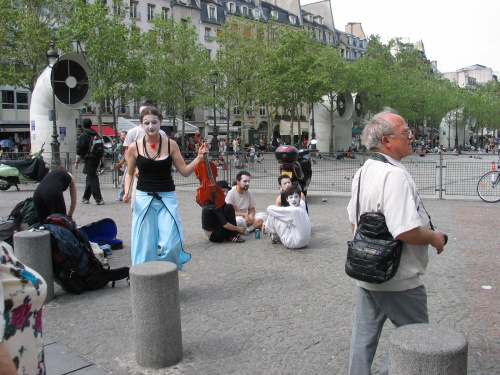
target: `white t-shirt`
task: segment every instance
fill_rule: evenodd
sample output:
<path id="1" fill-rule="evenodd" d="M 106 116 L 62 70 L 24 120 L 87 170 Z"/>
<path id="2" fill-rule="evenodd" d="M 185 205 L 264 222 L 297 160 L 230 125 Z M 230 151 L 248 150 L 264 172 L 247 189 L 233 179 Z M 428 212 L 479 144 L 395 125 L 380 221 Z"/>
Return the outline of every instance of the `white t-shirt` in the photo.
<path id="1" fill-rule="evenodd" d="M 357 190 L 360 171 L 362 172 L 359 202 L 360 206 L 359 214 L 366 212 L 378 212 L 384 214 L 388 228 L 395 239 L 400 234 L 421 226 L 426 228 L 430 228 L 428 216 L 418 195 L 417 189 L 411 175 L 400 162 L 388 156 L 384 155 L 390 163 L 386 163 L 378 160 L 368 159 L 364 165 L 356 174 L 353 181 L 351 199 L 347 208 L 350 222 L 356 226 L 356 210 Z M 396 275 L 390 280 L 381 284 L 374 284 L 358 281 L 358 285 L 364 289 L 378 291 L 402 291 L 412 289 L 422 285 L 419 276 L 425 273 L 428 260 L 428 245 L 412 245 L 404 243 L 400 264 Z"/>
<path id="2" fill-rule="evenodd" d="M 255 208 L 255 203 L 251 192 L 247 190 L 242 194 L 238 192 L 236 187 L 233 187 L 228 193 L 226 197 L 226 203 L 233 205 L 236 212 L 244 213 L 248 213 L 249 209 Z"/>
<path id="3" fill-rule="evenodd" d="M 277 233 L 280 238 L 280 240 L 287 248 L 296 249 L 304 247 L 309 244 L 311 237 L 311 225 L 309 216 L 306 210 L 305 202 L 301 199 L 300 203 L 300 207 L 294 207 L 290 206 L 286 207 L 281 207 L 272 205 L 267 208 L 268 216 L 266 223 L 266 228 L 269 233 Z"/>
<path id="4" fill-rule="evenodd" d="M 127 135 L 123 143 L 123 147 L 128 147 L 134 142 L 144 137 L 146 134 L 145 130 L 139 125 L 134 128 L 133 128 L 127 132 Z M 166 133 L 162 130 L 158 131 L 162 136 L 166 136 Z"/>

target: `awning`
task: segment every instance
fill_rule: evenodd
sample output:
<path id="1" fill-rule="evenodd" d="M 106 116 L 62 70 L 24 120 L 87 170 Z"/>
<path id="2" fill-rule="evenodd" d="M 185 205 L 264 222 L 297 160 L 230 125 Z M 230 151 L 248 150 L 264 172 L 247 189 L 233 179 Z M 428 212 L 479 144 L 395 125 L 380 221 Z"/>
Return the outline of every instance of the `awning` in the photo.
<path id="1" fill-rule="evenodd" d="M 115 132 L 113 128 L 107 125 L 102 125 L 102 135 L 111 136 L 115 136 Z M 93 125 L 92 128 L 94 130 L 99 133 L 99 128 L 97 125 Z"/>
<path id="2" fill-rule="evenodd" d="M 294 121 L 293 126 L 293 131 L 294 135 L 299 135 L 303 133 L 301 132 L 307 132 L 309 128 L 309 122 L 305 121 L 301 121 L 300 124 L 300 134 L 298 130 L 299 123 Z M 287 121 L 281 120 L 279 125 L 280 129 L 280 135 L 290 135 L 290 129 L 291 121 Z"/>

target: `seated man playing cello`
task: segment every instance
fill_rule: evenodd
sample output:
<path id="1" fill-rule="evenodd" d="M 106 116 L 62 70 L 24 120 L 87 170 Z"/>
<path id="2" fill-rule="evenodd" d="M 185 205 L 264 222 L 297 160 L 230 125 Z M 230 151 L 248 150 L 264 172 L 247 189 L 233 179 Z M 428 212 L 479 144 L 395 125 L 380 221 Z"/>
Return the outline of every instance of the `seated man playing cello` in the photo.
<path id="1" fill-rule="evenodd" d="M 236 219 L 234 207 L 230 204 L 224 203 L 221 207 L 213 209 L 202 208 L 202 227 L 206 235 L 212 243 L 213 242 L 219 243 L 226 240 L 232 242 L 241 243 L 246 241 L 238 235 L 244 233 L 245 228 L 236 226 Z M 227 181 L 222 180 L 216 183 L 222 188 L 225 196 L 230 189 Z"/>

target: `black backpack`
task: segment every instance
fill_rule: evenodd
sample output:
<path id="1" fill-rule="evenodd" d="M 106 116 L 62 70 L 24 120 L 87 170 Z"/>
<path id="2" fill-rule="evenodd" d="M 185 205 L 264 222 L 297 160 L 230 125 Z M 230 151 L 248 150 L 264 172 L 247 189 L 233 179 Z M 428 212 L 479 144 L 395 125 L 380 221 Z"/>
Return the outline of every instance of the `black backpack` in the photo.
<path id="1" fill-rule="evenodd" d="M 89 146 L 89 151 L 87 157 L 90 157 L 96 159 L 100 159 L 103 157 L 104 153 L 104 146 L 102 138 L 99 137 L 99 135 L 97 135 L 90 139 Z"/>
<path id="2" fill-rule="evenodd" d="M 77 230 L 74 221 L 70 219 L 65 215 L 59 214 L 55 214 L 48 217 L 44 223 L 43 228 L 51 233 L 52 260 L 53 268 L 53 275 L 56 282 L 66 291 L 71 293 L 80 294 L 86 290 L 95 290 L 104 287 L 111 281 L 114 288 L 116 281 L 129 278 L 129 267 L 124 267 L 112 270 L 104 267 L 94 254 L 90 244 L 85 234 Z"/>
<path id="3" fill-rule="evenodd" d="M 34 198 L 30 197 L 18 203 L 11 212 L 8 218 L 9 220 L 13 220 L 14 224 L 14 229 L 20 232 L 22 224 L 26 224 L 28 227 L 24 229 L 30 229 L 39 225 L 39 218 L 34 203 L 33 199 Z"/>

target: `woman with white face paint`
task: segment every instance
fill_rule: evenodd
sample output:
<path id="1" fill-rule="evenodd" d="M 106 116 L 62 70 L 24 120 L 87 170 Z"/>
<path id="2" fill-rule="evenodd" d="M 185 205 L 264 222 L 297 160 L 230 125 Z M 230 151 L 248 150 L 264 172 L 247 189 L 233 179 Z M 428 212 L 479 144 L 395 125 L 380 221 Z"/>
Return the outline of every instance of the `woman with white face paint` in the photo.
<path id="1" fill-rule="evenodd" d="M 194 167 L 203 159 L 203 154 L 208 153 L 207 147 L 203 146 L 198 150 L 198 155 L 190 164 L 186 165 L 176 142 L 160 134 L 161 118 L 160 112 L 155 107 L 146 107 L 141 112 L 141 125 L 146 133 L 144 137 L 131 144 L 127 150 L 126 155 L 128 169 L 125 179 L 125 193 L 123 199 L 125 203 L 129 202 L 132 182 L 134 177 L 134 171 L 137 166 L 139 172 L 133 213 L 131 254 L 133 265 L 149 261 L 169 261 L 175 263 L 180 271 L 188 260 L 192 256 L 184 252 L 182 245 L 183 241 L 182 224 L 178 208 L 178 203 L 172 173 L 172 164 L 182 176 L 187 177 L 194 171 Z"/>
<path id="2" fill-rule="evenodd" d="M 299 186 L 291 185 L 286 189 L 285 193 L 289 207 L 281 207 L 272 205 L 267 208 L 268 216 L 265 226 L 268 233 L 270 233 L 272 243 L 276 243 L 280 242 L 288 248 L 293 249 L 303 248 L 309 244 L 311 237 L 311 223 L 306 208 L 305 202 L 301 197 L 301 192 Z"/>

